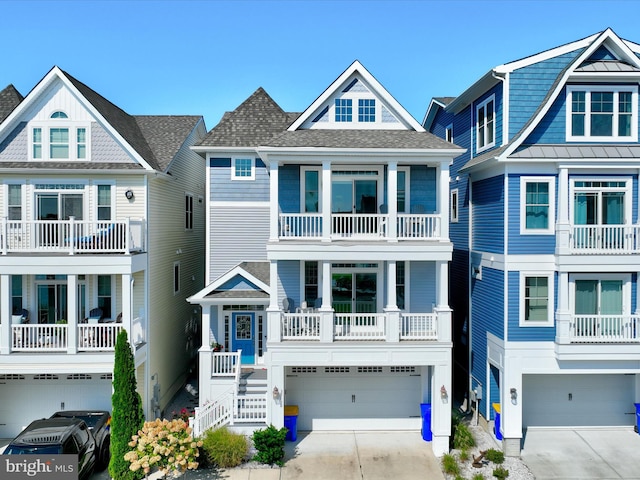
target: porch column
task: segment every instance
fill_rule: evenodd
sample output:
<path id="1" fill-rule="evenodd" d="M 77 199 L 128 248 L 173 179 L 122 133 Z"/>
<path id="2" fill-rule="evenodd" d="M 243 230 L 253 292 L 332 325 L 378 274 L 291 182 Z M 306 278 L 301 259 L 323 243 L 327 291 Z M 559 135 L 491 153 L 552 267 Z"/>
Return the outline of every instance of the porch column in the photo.
<path id="1" fill-rule="evenodd" d="M 12 323 L 12 305 L 10 293 L 11 280 L 11 276 L 7 274 L 2 274 L 0 277 L 0 339 L 0 354 L 8 354 L 10 351 L 10 347 L 12 335 L 11 325 Z"/>
<path id="2" fill-rule="evenodd" d="M 132 289 L 133 287 L 131 274 L 123 274 L 121 279 L 122 285 L 121 284 L 122 293 L 121 291 L 122 299 L 122 323 L 123 327 L 127 332 L 128 340 L 132 347 L 134 347 L 136 338 L 132 338 L 134 334 L 132 326 L 133 313 L 132 310 Z M 140 328 L 142 328 L 141 324 Z M 144 339 L 144 337 L 140 340 Z"/>
<path id="3" fill-rule="evenodd" d="M 449 188 L 449 165 L 446 163 L 441 163 L 437 169 L 437 183 L 438 181 L 437 189 L 437 208 L 440 218 L 440 239 L 447 240 L 449 239 L 449 195 L 450 197 Z"/>
<path id="4" fill-rule="evenodd" d="M 388 216 L 388 225 L 386 233 L 386 236 L 389 241 L 397 241 L 397 218 L 398 214 L 397 191 L 397 175 L 398 169 L 397 161 L 390 161 L 388 164 L 388 183 L 387 187 L 388 193 L 387 192 Z"/>
<path id="5" fill-rule="evenodd" d="M 558 272 L 557 299 L 558 305 L 556 313 L 556 321 L 557 325 L 556 334 L 556 342 L 559 344 L 570 344 L 570 334 L 571 312 L 569 302 L 569 276 L 568 272 Z"/>
<path id="6" fill-rule="evenodd" d="M 281 365 L 273 365 L 268 369 L 267 390 L 267 424 L 271 424 L 278 428 L 284 428 L 284 406 L 286 401 L 285 394 L 286 387 L 285 383 L 286 379 L 285 372 L 285 367 Z M 274 391 L 277 387 L 277 396 Z"/>
<path id="7" fill-rule="evenodd" d="M 569 215 L 569 191 L 568 168 L 560 168 L 558 178 L 558 218 L 556 228 L 557 232 L 556 239 L 556 254 L 568 254 L 570 249 L 570 243 L 571 229 Z M 554 211 L 549 214 L 553 215 Z"/>
<path id="8" fill-rule="evenodd" d="M 450 342 L 452 337 L 452 329 L 451 325 L 452 311 L 448 304 L 448 261 L 436 261 L 436 306 L 434 312 L 437 316 L 437 329 L 438 341 L 446 342 Z"/>
<path id="9" fill-rule="evenodd" d="M 77 303 L 77 286 L 78 282 L 77 275 L 73 274 L 69 274 L 67 277 L 67 342 L 67 353 L 72 354 L 77 353 L 78 343 L 78 332 Z"/>
<path id="10" fill-rule="evenodd" d="M 399 342 L 400 338 L 400 311 L 397 305 L 397 300 L 396 289 L 397 285 L 396 270 L 397 266 L 396 261 L 392 260 L 387 262 L 387 281 L 388 285 L 387 290 L 387 304 L 384 310 L 386 314 L 387 326 L 386 324 L 387 340 L 389 342 Z"/>
<path id="11" fill-rule="evenodd" d="M 451 361 L 451 355 L 449 352 L 447 360 L 437 364 L 432 367 L 433 375 L 431 386 L 431 403 L 432 407 L 431 418 L 432 440 L 432 449 L 435 455 L 439 456 L 449 452 L 449 438 L 451 434 L 451 408 L 453 399 L 451 381 L 452 376 Z"/>
<path id="12" fill-rule="evenodd" d="M 271 160 L 269 164 L 270 168 L 269 177 L 270 175 L 270 230 L 269 241 L 277 241 L 279 237 L 279 194 L 278 161 Z"/>
<path id="13" fill-rule="evenodd" d="M 202 329 L 201 336 L 201 346 L 198 351 L 199 353 L 199 389 L 200 393 L 199 398 L 199 406 L 202 407 L 209 400 L 210 390 L 210 384 L 212 376 L 212 359 L 213 353 L 210 344 L 210 337 L 211 327 L 210 329 L 211 308 L 215 308 L 210 305 L 202 305 L 201 324 Z"/>
<path id="14" fill-rule="evenodd" d="M 322 264 L 322 304 L 319 310 L 320 312 L 320 342 L 333 342 L 334 332 L 333 324 L 334 324 L 333 316 L 334 312 L 331 303 L 331 262 L 323 259 Z"/>
<path id="15" fill-rule="evenodd" d="M 517 354 L 510 355 L 509 351 L 507 351 L 505 361 L 505 369 L 502 373 L 500 393 L 501 415 L 501 424 L 503 435 L 503 450 L 506 456 L 519 456 L 522 436 L 522 376 L 521 355 Z"/>
<path id="16" fill-rule="evenodd" d="M 330 242 L 332 228 L 331 223 L 331 199 L 332 195 L 331 168 L 331 164 L 330 160 L 324 160 L 322 164 L 322 241 L 326 242 Z"/>
<path id="17" fill-rule="evenodd" d="M 282 311 L 278 299 L 278 265 L 277 261 L 273 260 L 270 263 L 270 302 L 267 311 L 267 342 L 280 342 L 282 338 L 281 331 L 281 319 Z"/>

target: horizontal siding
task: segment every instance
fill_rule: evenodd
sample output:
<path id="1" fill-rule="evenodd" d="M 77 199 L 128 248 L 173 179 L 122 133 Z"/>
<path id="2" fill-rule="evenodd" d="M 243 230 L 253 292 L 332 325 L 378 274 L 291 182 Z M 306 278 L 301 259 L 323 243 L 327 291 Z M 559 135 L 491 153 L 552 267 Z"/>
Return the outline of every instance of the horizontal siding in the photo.
<path id="1" fill-rule="evenodd" d="M 520 319 L 520 272 L 511 270 L 508 274 L 508 341 L 525 341 L 529 342 L 536 341 L 555 341 L 556 330 L 554 326 L 538 327 L 522 327 L 519 325 Z M 555 300 L 550 307 L 555 309 Z M 558 292 L 556 287 L 553 292 Z"/>
<path id="2" fill-rule="evenodd" d="M 526 201 L 525 192 L 520 192 L 521 182 L 521 175 L 509 175 L 508 180 L 508 242 L 508 254 L 555 254 L 555 234 L 543 235 L 521 235 L 520 231 L 521 213 L 520 208 L 522 203 Z M 550 218 L 550 222 L 555 223 L 558 202 L 556 200 L 556 211 L 554 211 L 554 218 Z M 557 179 L 555 185 L 555 197 L 557 200 Z"/>
<path id="3" fill-rule="evenodd" d="M 278 196 L 280 211 L 283 213 L 295 213 L 302 212 L 300 203 L 301 191 L 301 186 L 300 165 L 283 165 L 278 168 Z"/>
<path id="4" fill-rule="evenodd" d="M 300 306 L 302 295 L 300 289 L 301 284 L 300 273 L 300 261 L 284 260 L 280 260 L 278 263 L 278 305 L 282 307 L 282 299 L 286 298 L 290 298 L 294 300 L 294 307 Z"/>
<path id="5" fill-rule="evenodd" d="M 504 253 L 504 211 L 503 207 L 504 199 L 504 176 L 501 175 L 473 183 L 472 199 L 473 205 L 473 250 L 495 253 Z"/>
<path id="6" fill-rule="evenodd" d="M 409 312 L 431 312 L 432 306 L 436 301 L 436 285 L 435 262 L 411 262 L 409 266 L 410 270 L 409 296 L 410 296 L 407 306 Z"/>
<path id="7" fill-rule="evenodd" d="M 469 254 L 468 250 L 453 249 L 452 260 L 450 265 L 449 288 L 449 304 L 453 311 L 454 321 L 454 331 L 461 331 L 462 326 L 464 319 L 468 317 L 469 291 L 469 280 L 470 276 L 469 261 Z"/>
<path id="8" fill-rule="evenodd" d="M 231 158 L 211 158 L 209 164 L 209 171 L 211 186 L 211 201 L 249 202 L 262 201 L 269 201 L 269 190 L 270 188 L 269 177 L 266 167 L 260 158 L 256 159 L 255 166 L 255 180 L 231 180 Z"/>
<path id="9" fill-rule="evenodd" d="M 211 208 L 210 231 L 210 248 L 211 252 L 210 265 L 210 281 L 212 281 L 230 269 L 243 261 L 258 260 L 267 260 L 266 246 L 269 236 L 269 207 L 243 207 L 239 201 L 235 206 L 216 206 Z"/>
<path id="10" fill-rule="evenodd" d="M 581 49 L 526 66 L 511 73 L 509 79 L 510 101 L 509 110 L 509 128 L 510 138 L 516 135 L 530 119 L 542 102 L 558 76 L 584 49 Z"/>
<path id="11" fill-rule="evenodd" d="M 436 195 L 437 191 L 436 184 L 436 169 L 431 167 L 421 166 L 411 166 L 410 175 L 410 198 L 411 206 L 420 205 L 424 207 L 425 213 L 433 213 L 436 209 Z"/>

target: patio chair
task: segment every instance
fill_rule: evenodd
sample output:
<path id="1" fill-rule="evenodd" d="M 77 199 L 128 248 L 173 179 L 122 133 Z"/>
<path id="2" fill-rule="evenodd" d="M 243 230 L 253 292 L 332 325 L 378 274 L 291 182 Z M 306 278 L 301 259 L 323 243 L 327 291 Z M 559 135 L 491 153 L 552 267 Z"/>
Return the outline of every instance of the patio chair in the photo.
<path id="1" fill-rule="evenodd" d="M 103 311 L 102 309 L 98 307 L 91 310 L 89 314 L 88 321 L 91 324 L 100 323 L 104 316 Z"/>
<path id="2" fill-rule="evenodd" d="M 20 311 L 15 312 L 12 316 L 12 324 L 24 324 L 29 322 L 30 315 L 28 310 L 27 309 L 23 309 Z"/>
<path id="3" fill-rule="evenodd" d="M 288 297 L 287 297 L 283 299 L 282 303 L 283 307 L 283 311 L 286 313 L 290 313 L 294 311 L 295 311 L 295 304 L 294 300 Z"/>

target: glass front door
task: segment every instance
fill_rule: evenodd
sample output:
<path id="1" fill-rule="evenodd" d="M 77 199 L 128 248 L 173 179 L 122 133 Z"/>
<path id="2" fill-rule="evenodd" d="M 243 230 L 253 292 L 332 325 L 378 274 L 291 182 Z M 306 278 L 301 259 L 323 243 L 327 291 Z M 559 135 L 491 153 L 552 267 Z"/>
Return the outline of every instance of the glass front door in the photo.
<path id="1" fill-rule="evenodd" d="M 232 313 L 232 324 L 233 348 L 234 351 L 242 350 L 241 357 L 242 364 L 255 364 L 255 313 Z"/>
<path id="2" fill-rule="evenodd" d="M 37 284 L 38 318 L 38 323 L 43 324 L 54 324 L 60 320 L 67 319 L 67 284 Z"/>
<path id="3" fill-rule="evenodd" d="M 375 313 L 377 309 L 376 301 L 377 297 L 377 273 L 363 273 L 356 272 L 352 273 L 332 273 L 332 305 L 336 313 Z"/>
<path id="4" fill-rule="evenodd" d="M 368 214 L 377 212 L 377 180 L 373 180 L 369 179 L 365 180 L 341 180 L 332 181 L 332 213 L 349 213 Z"/>

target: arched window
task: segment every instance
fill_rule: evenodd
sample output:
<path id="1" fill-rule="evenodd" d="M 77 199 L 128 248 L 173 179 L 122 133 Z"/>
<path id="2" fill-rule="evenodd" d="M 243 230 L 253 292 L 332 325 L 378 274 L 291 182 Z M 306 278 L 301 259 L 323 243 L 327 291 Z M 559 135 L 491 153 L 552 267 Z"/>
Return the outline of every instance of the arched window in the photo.
<path id="1" fill-rule="evenodd" d="M 64 119 L 68 118 L 68 115 L 65 113 L 61 111 L 56 111 L 52 113 L 51 118 L 54 119 L 60 119 L 60 118 Z"/>

